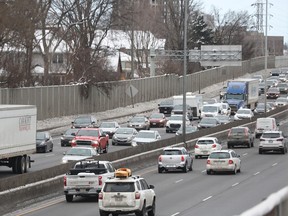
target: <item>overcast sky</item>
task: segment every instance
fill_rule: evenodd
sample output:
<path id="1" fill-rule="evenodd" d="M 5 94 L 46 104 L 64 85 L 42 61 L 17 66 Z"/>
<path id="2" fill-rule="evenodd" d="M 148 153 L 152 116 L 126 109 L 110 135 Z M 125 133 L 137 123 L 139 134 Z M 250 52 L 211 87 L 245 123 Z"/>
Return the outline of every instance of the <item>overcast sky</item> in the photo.
<path id="1" fill-rule="evenodd" d="M 272 26 L 268 30 L 268 36 L 284 36 L 284 41 L 288 44 L 288 0 L 268 0 L 269 7 L 268 8 L 268 14 L 270 14 L 268 21 L 268 26 Z M 221 15 L 229 10 L 238 11 L 243 11 L 247 10 L 251 14 L 256 14 L 256 6 L 250 6 L 254 3 L 261 2 L 266 3 L 266 0 L 228 0 L 202 0 L 205 12 L 211 12 L 213 6 L 220 9 Z M 266 13 L 266 6 L 263 4 L 264 14 Z M 264 21 L 264 26 L 265 24 L 265 17 L 263 17 Z M 264 32 L 265 34 L 265 27 L 264 28 Z"/>

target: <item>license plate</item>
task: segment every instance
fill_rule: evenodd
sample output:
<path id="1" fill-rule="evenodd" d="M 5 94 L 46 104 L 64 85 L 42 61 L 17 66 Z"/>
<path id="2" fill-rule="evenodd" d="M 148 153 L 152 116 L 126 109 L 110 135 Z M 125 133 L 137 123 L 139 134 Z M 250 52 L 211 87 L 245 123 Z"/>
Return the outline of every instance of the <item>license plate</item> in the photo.
<path id="1" fill-rule="evenodd" d="M 175 167 L 175 165 L 168 165 L 165 167 Z"/>
<path id="2" fill-rule="evenodd" d="M 202 151 L 203 154 L 208 154 L 208 151 Z"/>
<path id="3" fill-rule="evenodd" d="M 153 125 L 156 125 L 156 123 L 153 123 Z"/>
<path id="4" fill-rule="evenodd" d="M 120 201 L 118 202 L 122 201 L 122 197 L 115 197 L 115 201 Z"/>
<path id="5" fill-rule="evenodd" d="M 269 143 L 273 143 L 273 140 L 269 140 Z"/>
<path id="6" fill-rule="evenodd" d="M 167 111 L 164 111 L 164 113 L 167 113 Z"/>

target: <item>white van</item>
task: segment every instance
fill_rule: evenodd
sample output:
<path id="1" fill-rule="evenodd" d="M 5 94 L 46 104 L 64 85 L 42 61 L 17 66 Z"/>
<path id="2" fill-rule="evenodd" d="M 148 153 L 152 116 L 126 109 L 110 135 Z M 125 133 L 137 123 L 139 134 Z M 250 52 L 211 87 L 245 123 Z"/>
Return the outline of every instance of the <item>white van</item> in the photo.
<path id="1" fill-rule="evenodd" d="M 258 118 L 256 122 L 255 135 L 256 139 L 257 138 L 261 136 L 263 132 L 268 131 L 276 131 L 278 130 L 278 126 L 276 122 L 275 118 L 265 117 L 267 118 Z"/>
<path id="2" fill-rule="evenodd" d="M 215 117 L 219 115 L 221 115 L 222 109 L 222 108 L 221 104 L 217 103 L 213 104 L 207 104 L 203 105 L 201 112 L 201 118 L 206 117 Z"/>

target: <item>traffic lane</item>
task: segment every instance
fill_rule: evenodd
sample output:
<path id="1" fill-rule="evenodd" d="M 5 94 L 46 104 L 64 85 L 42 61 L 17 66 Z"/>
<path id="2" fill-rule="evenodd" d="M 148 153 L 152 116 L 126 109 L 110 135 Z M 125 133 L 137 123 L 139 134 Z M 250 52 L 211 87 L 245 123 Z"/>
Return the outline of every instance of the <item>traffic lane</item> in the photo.
<path id="1" fill-rule="evenodd" d="M 148 184 L 154 184 L 157 197 L 157 215 L 172 215 L 178 212 L 183 212 L 187 211 L 191 212 L 191 209 L 197 208 L 212 197 L 240 184 L 257 175 L 253 175 L 259 170 L 266 168 L 268 170 L 275 161 L 279 161 L 280 158 L 285 158 L 284 164 L 287 162 L 287 155 L 273 155 L 274 159 L 271 159 L 271 155 L 265 155 L 270 158 L 259 157 L 254 157 L 257 153 L 256 148 L 252 148 L 248 149 L 237 149 L 237 153 L 242 154 L 243 159 L 242 160 L 245 165 L 243 165 L 241 173 L 236 175 L 222 174 L 209 176 L 205 174 L 206 163 L 206 159 L 202 159 L 194 160 L 193 171 L 186 174 L 179 172 L 157 174 L 157 166 L 151 168 L 152 172 L 147 168 L 148 172 L 139 173 L 146 178 Z M 98 205 L 89 199 L 76 198 L 72 205 L 62 200 L 60 203 L 57 203 L 55 208 L 47 207 L 29 215 L 69 215 L 72 207 L 74 214 L 91 215 L 91 208 L 87 207 L 87 203 L 91 205 L 94 211 L 93 215 L 99 215 L 98 210 Z M 253 161 L 258 158 L 263 160 L 261 169 L 257 165 L 256 168 Z M 66 212 L 67 206 L 69 210 L 69 214 Z M 212 209 L 208 206 L 206 209 Z"/>
<path id="2" fill-rule="evenodd" d="M 217 194 L 213 194 L 210 198 L 204 201 L 199 205 L 192 208 L 186 210 L 179 215 L 187 216 L 194 215 L 206 215 L 208 210 L 209 212 L 213 211 L 213 215 L 218 216 L 225 216 L 238 215 L 259 203 L 271 194 L 287 186 L 288 173 L 284 171 L 287 170 L 287 155 L 286 159 L 276 165 L 272 164 L 271 167 L 253 176 L 245 181 L 240 183 L 236 185 L 231 185 L 231 187 Z"/>

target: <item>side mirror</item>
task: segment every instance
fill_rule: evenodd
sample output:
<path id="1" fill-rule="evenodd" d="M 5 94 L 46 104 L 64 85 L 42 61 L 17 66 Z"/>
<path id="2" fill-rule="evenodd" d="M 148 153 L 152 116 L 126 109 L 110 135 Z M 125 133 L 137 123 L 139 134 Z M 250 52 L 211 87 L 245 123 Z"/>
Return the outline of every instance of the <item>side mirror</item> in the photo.
<path id="1" fill-rule="evenodd" d="M 66 155 L 66 152 L 63 152 L 63 155 Z"/>
<path id="2" fill-rule="evenodd" d="M 149 185 L 149 189 L 154 189 L 154 185 Z"/>
<path id="3" fill-rule="evenodd" d="M 70 134 L 73 136 L 76 136 L 75 132 L 74 132 Z"/>
<path id="4" fill-rule="evenodd" d="M 237 155 L 238 158 L 240 158 L 240 155 Z"/>

